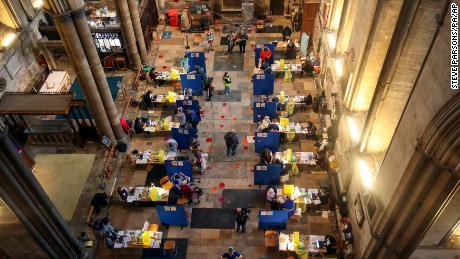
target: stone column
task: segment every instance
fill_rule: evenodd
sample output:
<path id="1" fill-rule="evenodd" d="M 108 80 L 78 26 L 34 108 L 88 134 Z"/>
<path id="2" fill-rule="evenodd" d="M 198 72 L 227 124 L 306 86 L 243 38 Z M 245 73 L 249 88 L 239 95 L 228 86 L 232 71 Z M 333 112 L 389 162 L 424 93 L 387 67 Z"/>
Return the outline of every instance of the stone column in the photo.
<path id="1" fill-rule="evenodd" d="M 138 50 L 137 44 L 136 43 L 136 39 L 132 22 L 127 0 L 116 0 L 117 4 L 119 13 L 121 20 L 122 27 L 124 38 L 125 47 L 129 57 L 130 62 L 131 62 L 130 66 L 136 70 L 140 69 L 142 65 Z"/>
<path id="2" fill-rule="evenodd" d="M 128 0 L 128 5 L 134 30 L 134 31 L 136 38 L 137 45 L 142 63 L 143 65 L 147 65 L 148 63 L 148 56 L 145 43 L 144 36 L 140 20 L 139 10 L 138 8 L 137 1 L 135 0 Z"/>
<path id="3" fill-rule="evenodd" d="M 81 44 L 80 39 L 71 18 L 70 13 L 69 13 L 54 16 L 56 24 L 60 24 L 63 34 L 60 38 L 65 38 L 66 43 L 66 51 L 71 54 L 75 63 L 76 72 L 85 94 L 86 98 L 90 105 L 93 116 L 100 134 L 107 136 L 113 143 L 116 140 L 99 93 L 97 89 L 96 84 L 83 48 Z"/>
<path id="4" fill-rule="evenodd" d="M 74 20 L 75 26 L 79 34 L 81 43 L 83 47 L 95 81 L 99 93 L 105 109 L 105 111 L 112 127 L 113 132 L 117 141 L 122 142 L 126 142 L 126 135 L 123 130 L 119 120 L 118 112 L 117 112 L 103 68 L 101 64 L 99 56 L 95 47 L 94 42 L 85 15 L 85 8 L 81 8 L 72 12 Z"/>
<path id="5" fill-rule="evenodd" d="M 48 255 L 51 258 L 81 258 L 85 256 L 85 251 L 82 245 L 76 238 L 62 218 L 30 170 L 18 155 L 13 145 L 5 133 L 0 133 L 0 174 L 2 181 L 0 181 L 0 195 L 2 199 L 19 219 L 32 236 Z"/>

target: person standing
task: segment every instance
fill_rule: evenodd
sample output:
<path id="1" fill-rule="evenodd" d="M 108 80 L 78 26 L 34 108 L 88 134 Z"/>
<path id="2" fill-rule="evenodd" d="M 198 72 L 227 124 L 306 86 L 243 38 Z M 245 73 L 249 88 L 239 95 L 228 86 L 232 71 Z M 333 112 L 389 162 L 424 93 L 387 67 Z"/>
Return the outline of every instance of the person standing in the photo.
<path id="1" fill-rule="evenodd" d="M 242 31 L 239 36 L 240 41 L 239 44 L 240 53 L 245 53 L 246 43 L 247 45 L 248 36 L 246 32 L 244 31 Z"/>
<path id="2" fill-rule="evenodd" d="M 227 149 L 226 156 L 235 155 L 236 151 L 237 146 L 238 148 L 239 142 L 238 137 L 236 133 L 235 129 L 230 130 L 232 131 L 226 133 L 224 137 L 226 144 Z"/>
<path id="3" fill-rule="evenodd" d="M 221 257 L 221 259 L 240 259 L 244 257 L 232 247 L 229 247 L 227 251 Z"/>
<path id="4" fill-rule="evenodd" d="M 215 88 L 215 84 L 213 82 L 213 77 L 208 77 L 205 83 L 205 85 L 204 89 L 206 92 L 207 96 L 206 100 L 209 101 L 211 101 L 211 97 L 213 96 L 213 92 Z"/>
<path id="5" fill-rule="evenodd" d="M 225 91 L 224 91 L 226 95 L 229 95 L 231 91 L 231 85 L 232 81 L 230 77 L 228 72 L 225 72 L 223 76 L 224 85 Z"/>
<path id="6" fill-rule="evenodd" d="M 214 51 L 213 48 L 213 42 L 214 38 L 211 32 L 209 30 L 206 34 L 206 48 L 207 52 Z"/>
<path id="7" fill-rule="evenodd" d="M 246 231 L 245 226 L 248 219 L 249 219 L 248 212 L 246 208 L 237 208 L 236 210 L 235 208 L 234 214 L 236 225 L 236 229 L 238 233 L 241 230 L 244 234 Z"/>
<path id="8" fill-rule="evenodd" d="M 197 129 L 197 127 L 199 123 L 200 120 L 198 116 L 197 112 L 192 109 L 188 109 L 187 111 L 186 109 L 186 116 L 187 120 L 191 125 L 193 129 Z"/>
<path id="9" fill-rule="evenodd" d="M 236 39 L 237 41 L 237 37 L 236 33 L 232 32 L 228 34 L 227 39 L 228 52 L 231 54 L 233 54 L 233 48 L 235 44 Z"/>

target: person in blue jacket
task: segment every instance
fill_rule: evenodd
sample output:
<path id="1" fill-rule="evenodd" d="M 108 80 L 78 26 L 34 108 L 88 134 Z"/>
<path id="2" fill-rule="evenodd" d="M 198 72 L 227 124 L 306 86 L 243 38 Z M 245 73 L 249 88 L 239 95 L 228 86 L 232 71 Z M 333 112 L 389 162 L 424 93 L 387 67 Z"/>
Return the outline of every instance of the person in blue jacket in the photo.
<path id="1" fill-rule="evenodd" d="M 197 112 L 191 109 L 188 109 L 186 112 L 186 116 L 187 120 L 190 124 L 193 127 L 191 128 L 197 129 L 197 127 L 200 121 L 200 118 L 197 116 L 200 116 Z"/>

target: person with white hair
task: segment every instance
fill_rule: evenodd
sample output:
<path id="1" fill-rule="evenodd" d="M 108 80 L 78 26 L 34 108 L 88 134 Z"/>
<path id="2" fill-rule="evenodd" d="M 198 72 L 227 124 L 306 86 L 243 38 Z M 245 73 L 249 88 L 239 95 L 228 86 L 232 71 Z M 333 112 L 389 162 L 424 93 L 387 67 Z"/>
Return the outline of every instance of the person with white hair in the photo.
<path id="1" fill-rule="evenodd" d="M 263 120 L 260 123 L 258 127 L 258 131 L 261 132 L 265 132 L 269 130 L 270 129 L 271 121 L 269 116 L 265 116 Z"/>
<path id="2" fill-rule="evenodd" d="M 244 257 L 238 252 L 233 248 L 235 247 L 229 247 L 227 251 L 220 257 L 223 259 L 240 259 Z"/>

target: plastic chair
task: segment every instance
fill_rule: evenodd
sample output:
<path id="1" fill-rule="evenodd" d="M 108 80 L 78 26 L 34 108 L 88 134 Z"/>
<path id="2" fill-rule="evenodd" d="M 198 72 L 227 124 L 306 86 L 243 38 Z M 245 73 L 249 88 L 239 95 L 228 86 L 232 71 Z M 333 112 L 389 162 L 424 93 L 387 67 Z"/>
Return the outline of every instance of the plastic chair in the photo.
<path id="1" fill-rule="evenodd" d="M 169 176 L 164 176 L 164 177 L 160 179 L 160 183 L 165 190 L 169 190 L 173 187 L 173 183 L 169 180 Z"/>
<path id="2" fill-rule="evenodd" d="M 166 240 L 163 245 L 162 252 L 163 250 L 163 255 L 170 255 L 174 256 L 177 255 L 177 245 L 175 240 Z"/>

